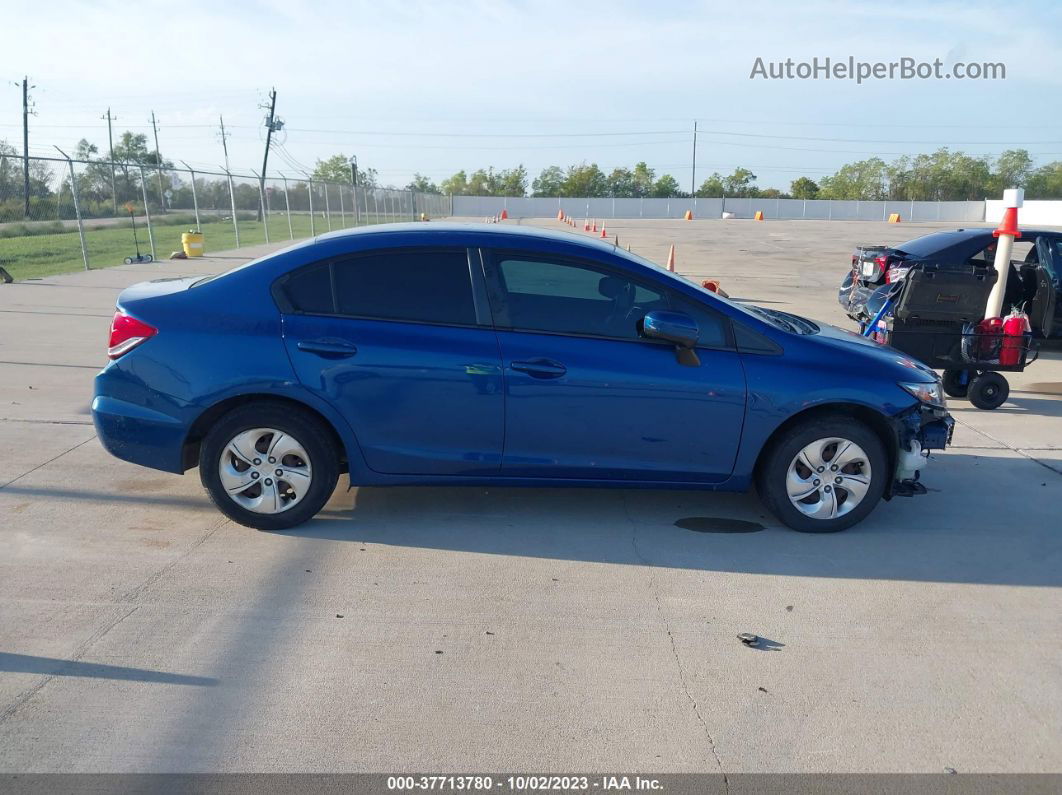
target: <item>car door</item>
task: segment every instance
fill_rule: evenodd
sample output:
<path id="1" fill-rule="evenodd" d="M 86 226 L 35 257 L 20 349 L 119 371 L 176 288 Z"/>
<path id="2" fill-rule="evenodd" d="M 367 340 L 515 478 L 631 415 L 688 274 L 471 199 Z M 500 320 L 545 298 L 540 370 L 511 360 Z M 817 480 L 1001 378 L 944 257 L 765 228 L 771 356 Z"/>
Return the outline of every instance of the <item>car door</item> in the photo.
<path id="1" fill-rule="evenodd" d="M 622 479 L 668 481 L 722 481 L 731 474 L 741 434 L 746 394 L 744 372 L 725 317 L 705 307 L 696 367 L 681 365 L 672 345 L 639 337 L 638 323 L 648 310 L 677 308 L 667 287 L 648 279 L 633 278 L 621 268 L 601 262 L 517 251 L 490 251 L 485 256 L 488 290 L 498 330 L 506 384 L 505 448 L 501 472 L 506 476 Z"/>
<path id="2" fill-rule="evenodd" d="M 1062 238 L 1041 236 L 1036 239 L 1037 262 L 1035 294 L 1031 302 L 1029 313 L 1031 325 L 1042 332 L 1045 337 L 1056 336 L 1062 327 L 1062 319 L 1059 315 L 1060 309 L 1059 294 L 1062 290 L 1062 270 Z"/>
<path id="3" fill-rule="evenodd" d="M 280 280 L 273 291 L 282 307 L 285 344 L 301 384 L 335 406 L 349 420 L 369 468 L 377 472 L 418 475 L 467 475 L 498 472 L 501 463 L 504 401 L 497 336 L 492 328 L 477 254 L 474 278 L 467 248 L 401 249 L 357 254 L 306 267 Z"/>

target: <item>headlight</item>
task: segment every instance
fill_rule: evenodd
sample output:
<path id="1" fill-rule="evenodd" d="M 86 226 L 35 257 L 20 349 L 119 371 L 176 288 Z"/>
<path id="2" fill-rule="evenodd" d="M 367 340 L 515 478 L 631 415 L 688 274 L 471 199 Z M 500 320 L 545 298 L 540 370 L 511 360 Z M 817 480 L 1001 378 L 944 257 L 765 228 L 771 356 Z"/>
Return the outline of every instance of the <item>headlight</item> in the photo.
<path id="1" fill-rule="evenodd" d="M 915 397 L 921 402 L 932 406 L 945 407 L 946 405 L 945 398 L 941 382 L 938 380 L 934 382 L 899 382 L 899 386 Z"/>

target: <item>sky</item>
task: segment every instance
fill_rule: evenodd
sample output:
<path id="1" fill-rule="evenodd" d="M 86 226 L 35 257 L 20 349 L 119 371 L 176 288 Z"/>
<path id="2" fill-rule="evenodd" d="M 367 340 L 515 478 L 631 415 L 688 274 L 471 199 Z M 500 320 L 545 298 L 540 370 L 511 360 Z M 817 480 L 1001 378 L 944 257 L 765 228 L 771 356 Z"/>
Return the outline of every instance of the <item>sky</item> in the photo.
<path id="1" fill-rule="evenodd" d="M 692 124 L 699 124 L 696 181 L 743 166 L 756 173 L 758 186 L 786 189 L 797 176 L 820 177 L 853 160 L 933 151 L 941 146 L 989 156 L 1009 148 L 1027 148 L 1037 164 L 1062 159 L 1062 4 L 1050 2 L 732 2 L 517 2 L 513 0 L 292 2 L 239 0 L 130 3 L 0 0 L 0 18 L 6 21 L 1 52 L 0 136 L 21 151 L 21 91 L 12 83 L 29 74 L 35 115 L 30 118 L 30 154 L 55 156 L 54 145 L 70 151 L 81 137 L 107 149 L 106 110 L 116 116 L 115 130 L 151 133 L 150 112 L 157 115 L 159 148 L 166 159 L 214 169 L 224 162 L 217 118 L 224 116 L 233 171 L 261 168 L 264 145 L 263 104 L 271 87 L 277 88 L 277 114 L 285 123 L 268 171 L 293 176 L 332 154 L 356 155 L 361 166 L 377 168 L 381 184 L 405 185 L 416 171 L 438 182 L 459 169 L 526 167 L 532 179 L 546 166 L 593 162 L 606 171 L 644 160 L 659 173 L 671 173 L 688 190 L 692 175 Z M 1005 63 L 1006 80 L 750 80 L 755 62 L 850 58 L 863 61 L 932 60 Z"/>

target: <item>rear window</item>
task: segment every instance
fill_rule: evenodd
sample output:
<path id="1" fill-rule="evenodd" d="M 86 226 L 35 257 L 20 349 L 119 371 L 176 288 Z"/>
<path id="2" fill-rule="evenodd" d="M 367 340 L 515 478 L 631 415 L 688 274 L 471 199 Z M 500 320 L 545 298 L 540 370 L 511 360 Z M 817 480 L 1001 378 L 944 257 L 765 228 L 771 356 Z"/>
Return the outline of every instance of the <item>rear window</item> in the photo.
<path id="1" fill-rule="evenodd" d="M 906 242 L 894 247 L 896 249 L 918 258 L 932 256 L 954 246 L 971 241 L 971 236 L 949 231 L 942 231 L 929 234 Z"/>

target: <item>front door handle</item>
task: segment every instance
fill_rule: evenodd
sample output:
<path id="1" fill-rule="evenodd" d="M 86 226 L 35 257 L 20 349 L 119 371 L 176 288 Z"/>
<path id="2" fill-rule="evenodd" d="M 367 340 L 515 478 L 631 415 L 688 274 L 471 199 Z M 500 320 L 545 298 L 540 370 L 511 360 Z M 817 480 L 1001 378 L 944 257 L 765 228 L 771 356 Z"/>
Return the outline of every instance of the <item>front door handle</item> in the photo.
<path id="1" fill-rule="evenodd" d="M 348 341 L 336 338 L 319 338 L 321 339 L 302 340 L 297 343 L 297 348 L 302 351 L 319 355 L 325 358 L 346 358 L 354 355 L 358 352 L 356 346 Z"/>
<path id="2" fill-rule="evenodd" d="M 523 361 L 515 361 L 511 362 L 510 366 L 513 370 L 526 373 L 531 376 L 537 378 L 559 378 L 566 374 L 567 370 L 563 364 L 549 359 L 541 358 Z"/>

